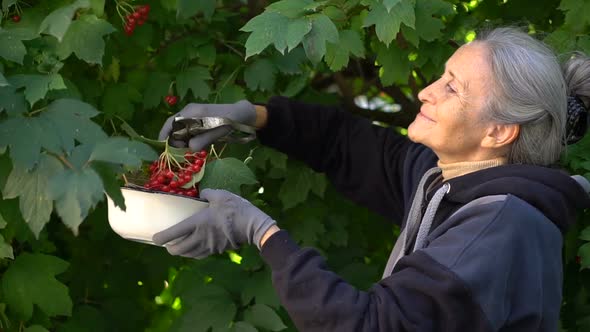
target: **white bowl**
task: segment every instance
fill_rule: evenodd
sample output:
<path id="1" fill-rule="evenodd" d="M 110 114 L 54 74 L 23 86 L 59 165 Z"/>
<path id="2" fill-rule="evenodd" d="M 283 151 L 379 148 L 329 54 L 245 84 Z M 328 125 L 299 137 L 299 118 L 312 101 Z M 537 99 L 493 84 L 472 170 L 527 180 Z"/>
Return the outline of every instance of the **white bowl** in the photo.
<path id="1" fill-rule="evenodd" d="M 182 221 L 195 213 L 208 206 L 206 201 L 196 198 L 181 196 L 160 192 L 154 192 L 141 188 L 122 187 L 121 190 L 125 200 L 126 212 L 115 206 L 111 198 L 107 194 L 108 208 L 108 218 L 110 226 L 117 234 L 126 239 L 139 242 L 155 245 L 152 241 L 153 235 L 174 225 Z"/>

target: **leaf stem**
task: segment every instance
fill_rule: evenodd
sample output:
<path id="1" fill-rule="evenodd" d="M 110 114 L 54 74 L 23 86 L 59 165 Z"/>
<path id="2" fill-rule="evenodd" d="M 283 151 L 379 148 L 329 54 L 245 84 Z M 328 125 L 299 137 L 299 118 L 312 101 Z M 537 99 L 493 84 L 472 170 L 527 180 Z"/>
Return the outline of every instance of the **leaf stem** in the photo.
<path id="1" fill-rule="evenodd" d="M 28 113 L 28 116 L 33 116 L 37 114 L 42 112 L 48 108 L 46 107 L 42 107 L 42 108 L 32 111 Z"/>
<path id="2" fill-rule="evenodd" d="M 50 152 L 46 152 L 50 155 L 51 155 L 59 160 L 67 167 L 73 170 L 76 168 L 62 155 L 57 154 Z"/>

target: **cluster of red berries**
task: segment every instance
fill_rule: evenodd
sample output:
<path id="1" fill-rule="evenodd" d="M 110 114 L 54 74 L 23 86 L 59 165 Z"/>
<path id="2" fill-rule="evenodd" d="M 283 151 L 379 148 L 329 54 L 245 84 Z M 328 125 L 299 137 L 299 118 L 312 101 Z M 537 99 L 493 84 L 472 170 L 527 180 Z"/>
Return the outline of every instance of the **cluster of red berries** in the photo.
<path id="1" fill-rule="evenodd" d="M 147 5 L 138 6 L 134 12 L 127 15 L 124 28 L 125 33 L 129 36 L 131 36 L 138 25 L 143 25 L 147 19 L 150 9 L 150 5 L 146 4 Z"/>
<path id="2" fill-rule="evenodd" d="M 188 183 L 192 181 L 193 175 L 197 174 L 201 171 L 207 157 L 207 153 L 204 149 L 196 153 L 186 152 L 184 156 L 184 162 L 181 168 L 173 166 L 169 168 L 167 163 L 161 159 L 155 161 L 149 166 L 150 174 L 150 180 L 143 185 L 147 189 L 166 192 L 173 194 L 195 197 L 199 196 L 198 182 L 188 188 L 182 188 Z"/>
<path id="3" fill-rule="evenodd" d="M 164 99 L 169 106 L 174 106 L 178 101 L 178 96 L 172 95 L 173 94 L 168 94 Z"/>

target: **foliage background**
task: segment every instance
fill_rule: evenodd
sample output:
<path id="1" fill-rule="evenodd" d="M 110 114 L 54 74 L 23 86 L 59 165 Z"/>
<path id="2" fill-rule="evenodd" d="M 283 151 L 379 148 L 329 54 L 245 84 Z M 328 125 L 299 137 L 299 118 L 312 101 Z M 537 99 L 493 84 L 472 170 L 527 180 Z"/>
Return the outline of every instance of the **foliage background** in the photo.
<path id="1" fill-rule="evenodd" d="M 9 331 L 291 331 L 295 329 L 273 292 L 269 272 L 252 246 L 197 262 L 173 257 L 160 248 L 122 240 L 109 228 L 103 190 L 120 202 L 118 174 L 156 157 L 155 151 L 126 137 L 121 127 L 125 122 L 147 137 L 155 137 L 164 119 L 190 102 L 229 103 L 245 98 L 262 103 L 276 93 L 315 103 L 343 104 L 346 109 L 402 132 L 416 114 L 418 91 L 439 75 L 446 60 L 457 46 L 472 39 L 479 28 L 514 23 L 549 43 L 565 58 L 573 49 L 590 53 L 590 3 L 583 0 L 326 0 L 241 1 L 219 0 L 74 0 L 2 0 L 2 22 L 0 30 L 0 189 L 0 330 Z M 363 290 L 378 279 L 398 230 L 371 213 L 344 200 L 323 177 L 288 157 L 254 143 L 226 148 L 222 156 L 245 160 L 259 183 L 242 185 L 241 193 L 270 214 L 302 244 L 316 247 L 326 255 L 329 267 Z M 590 217 L 587 212 L 567 235 L 564 248 L 564 295 L 561 331 L 590 331 Z M 562 165 L 577 173 L 590 176 L 590 138 L 571 148 Z M 119 12 L 127 5 L 151 5 L 148 21 L 127 37 Z M 167 94 L 179 95 L 180 102 L 171 108 L 162 101 Z"/>

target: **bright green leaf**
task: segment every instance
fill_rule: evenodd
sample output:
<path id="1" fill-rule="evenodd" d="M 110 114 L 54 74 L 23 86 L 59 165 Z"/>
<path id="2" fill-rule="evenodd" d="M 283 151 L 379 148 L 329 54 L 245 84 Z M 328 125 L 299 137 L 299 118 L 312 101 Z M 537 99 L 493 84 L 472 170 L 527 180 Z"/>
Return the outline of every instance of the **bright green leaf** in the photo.
<path id="1" fill-rule="evenodd" d="M 10 243 L 6 243 L 3 236 L 1 234 L 0 236 L 0 259 L 6 259 L 4 258 L 14 259 L 14 255 L 12 245 L 11 247 Z"/>
<path id="2" fill-rule="evenodd" d="M 38 75 L 19 74 L 14 76 L 9 77 L 9 82 L 17 88 L 24 88 L 25 97 L 32 107 L 37 101 L 38 101 L 44 98 L 49 90 L 53 90 L 66 89 L 66 86 L 60 74 Z"/>
<path id="3" fill-rule="evenodd" d="M 168 93 L 169 86 L 171 81 L 171 77 L 168 73 L 162 72 L 153 72 L 148 76 L 147 81 L 147 85 L 143 94 L 144 96 L 143 102 L 145 108 L 153 108 L 157 106 L 161 103 L 163 99 Z"/>
<path id="4" fill-rule="evenodd" d="M 410 66 L 406 51 L 403 51 L 393 46 L 388 48 L 383 45 L 379 45 L 377 52 L 377 63 L 381 66 L 380 73 L 380 78 L 384 86 L 388 86 L 394 84 L 406 84 L 410 73 Z"/>
<path id="5" fill-rule="evenodd" d="M 334 24 L 326 15 L 320 14 L 316 14 L 309 17 L 312 19 L 312 30 L 304 37 L 303 44 L 307 57 L 315 64 L 319 63 L 326 52 L 326 42 L 337 43 L 339 40 L 338 30 Z"/>
<path id="6" fill-rule="evenodd" d="M 176 79 L 177 91 L 181 99 L 185 97 L 189 90 L 191 90 L 194 97 L 198 99 L 206 100 L 210 94 L 211 90 L 209 86 L 206 82 L 207 80 L 211 80 L 212 78 L 207 68 L 198 66 L 189 68 L 177 75 Z"/>
<path id="7" fill-rule="evenodd" d="M 200 183 L 200 188 L 224 189 L 232 192 L 236 194 L 240 194 L 240 187 L 244 184 L 253 184 L 257 183 L 256 177 L 250 169 L 241 161 L 235 158 L 230 157 L 228 158 L 218 159 L 211 162 L 207 163 L 204 176 Z"/>
<path id="8" fill-rule="evenodd" d="M 104 14 L 105 0 L 90 0 L 90 4 L 93 11 L 95 15 L 99 17 L 103 15 Z"/>
<path id="9" fill-rule="evenodd" d="M 70 54 L 74 53 L 80 59 L 88 63 L 101 65 L 105 47 L 104 36 L 116 31 L 114 27 L 108 22 L 99 18 L 94 15 L 84 15 L 72 23 L 66 34 L 64 35 L 63 40 L 58 46 L 57 53 L 61 59 L 66 59 Z"/>
<path id="10" fill-rule="evenodd" d="M 259 90 L 264 91 L 272 91 L 275 85 L 276 75 L 277 69 L 271 61 L 267 59 L 259 59 L 247 67 L 244 72 L 244 79 L 249 89 L 253 91 Z"/>
<path id="11" fill-rule="evenodd" d="M 392 8 L 396 6 L 401 1 L 405 1 L 403 0 L 383 0 L 383 4 L 387 10 L 389 12 L 390 12 Z"/>
<path id="12" fill-rule="evenodd" d="M 288 17 L 282 15 L 276 12 L 269 12 L 267 11 L 253 18 L 244 25 L 240 30 L 251 33 L 247 40 L 245 45 L 246 49 L 246 58 L 260 53 L 269 45 L 274 44 L 275 48 L 282 54 L 287 46 L 285 36 L 287 35 L 288 27 L 290 21 Z"/>
<path id="13" fill-rule="evenodd" d="M 214 13 L 216 4 L 216 0 L 201 0 L 197 1 L 191 0 L 177 0 L 177 17 L 186 19 L 192 17 L 198 13 L 202 12 L 204 17 L 209 20 Z"/>
<path id="14" fill-rule="evenodd" d="M 278 314 L 271 308 L 263 304 L 256 304 L 244 310 L 244 320 L 250 323 L 255 326 L 266 330 L 275 331 L 280 331 L 286 328 L 285 324 L 282 321 Z"/>
<path id="15" fill-rule="evenodd" d="M 3 190 L 3 196 L 8 199 L 19 197 L 19 204 L 22 216 L 28 224 L 35 237 L 38 238 L 41 231 L 49 220 L 53 207 L 53 202 L 50 197 L 47 189 L 49 181 L 54 175 L 63 170 L 63 165 L 55 158 L 43 154 L 38 165 L 32 172 L 28 172 L 24 169 L 16 166 L 12 171 Z"/>
<path id="16" fill-rule="evenodd" d="M 297 18 L 301 16 L 305 13 L 305 7 L 314 3 L 314 0 L 283 0 L 272 3 L 265 8 L 266 11 L 271 12 L 275 12 L 287 17 L 292 18 Z"/>
<path id="17" fill-rule="evenodd" d="M 349 61 L 349 55 L 352 54 L 360 58 L 364 58 L 364 46 L 360 36 L 356 31 L 348 30 L 340 31 L 340 40 L 338 44 L 327 43 L 326 63 L 330 66 L 330 70 L 337 71 L 343 67 L 346 67 Z"/>
<path id="18" fill-rule="evenodd" d="M 585 28 L 590 24 L 590 4 L 588 1 L 574 0 L 562 0 L 560 6 L 559 4 L 559 9 L 565 12 L 565 25 L 574 32 L 583 32 Z"/>
<path id="19" fill-rule="evenodd" d="M 289 52 L 302 42 L 303 38 L 311 31 L 313 25 L 311 20 L 306 17 L 291 20 L 288 24 L 286 37 L 287 51 Z"/>
<path id="20" fill-rule="evenodd" d="M 66 271 L 69 264 L 65 261 L 57 257 L 41 254 L 36 254 L 22 253 L 8 268 L 2 278 L 2 283 L 4 300 L 9 306 L 13 312 L 26 321 L 32 316 L 34 304 L 42 310 L 44 314 L 50 317 L 61 315 L 71 316 L 72 304 L 67 287 L 56 279 L 55 276 Z"/>
<path id="21" fill-rule="evenodd" d="M 49 192 L 50 198 L 56 201 L 55 206 L 58 214 L 66 225 L 77 235 L 79 226 L 87 216 L 89 211 L 103 198 L 103 192 L 104 188 L 101 180 L 97 173 L 92 169 L 87 168 L 82 170 L 73 170 L 67 169 L 53 177 L 49 184 Z"/>
<path id="22" fill-rule="evenodd" d="M 376 3 L 372 6 L 370 11 L 364 22 L 364 27 L 375 25 L 375 29 L 378 39 L 387 45 L 389 45 L 395 38 L 399 31 L 401 23 L 414 28 L 416 19 L 414 11 L 415 0 L 410 1 L 402 1 L 397 3 L 389 12 L 382 3 Z"/>
<path id="23" fill-rule="evenodd" d="M 46 33 L 54 36 L 61 42 L 68 29 L 70 26 L 73 17 L 77 10 L 84 8 L 89 8 L 90 4 L 89 0 L 76 0 L 73 4 L 60 8 L 54 11 L 47 16 L 43 21 L 39 29 L 39 33 Z"/>
<path id="24" fill-rule="evenodd" d="M 454 15 L 453 5 L 451 3 L 441 0 L 416 0 L 416 32 L 421 38 L 427 41 L 432 41 L 443 36 L 441 31 L 444 27 L 444 24 L 441 19 L 437 18 L 436 16 Z M 414 26 L 407 25 L 413 28 Z"/>

